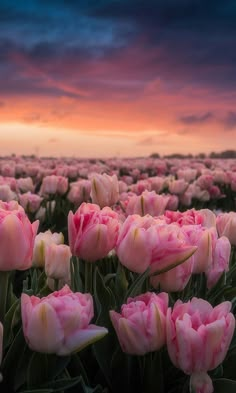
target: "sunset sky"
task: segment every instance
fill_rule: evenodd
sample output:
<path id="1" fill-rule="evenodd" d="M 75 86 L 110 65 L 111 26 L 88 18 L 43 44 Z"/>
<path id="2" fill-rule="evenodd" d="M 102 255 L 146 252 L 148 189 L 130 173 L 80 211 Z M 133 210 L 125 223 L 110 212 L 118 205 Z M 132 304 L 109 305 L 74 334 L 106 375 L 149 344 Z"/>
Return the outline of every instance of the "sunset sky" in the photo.
<path id="1" fill-rule="evenodd" d="M 236 147 L 236 0 L 52 0 L 0 0 L 0 155 L 15 154 L 59 155 L 83 157 L 144 156 L 157 152 L 162 155 L 176 152 L 193 153 L 219 151 Z"/>

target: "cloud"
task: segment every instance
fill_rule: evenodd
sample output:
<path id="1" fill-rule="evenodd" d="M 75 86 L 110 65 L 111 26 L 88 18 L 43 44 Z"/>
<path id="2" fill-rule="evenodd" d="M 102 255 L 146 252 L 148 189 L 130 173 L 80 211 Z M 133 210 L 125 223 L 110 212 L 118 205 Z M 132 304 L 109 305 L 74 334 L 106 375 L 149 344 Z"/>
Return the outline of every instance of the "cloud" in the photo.
<path id="1" fill-rule="evenodd" d="M 235 128 L 236 128 L 236 112 L 233 111 L 229 111 L 225 117 L 224 117 L 222 121 L 224 126 L 226 127 L 224 128 L 231 130 Z"/>
<path id="2" fill-rule="evenodd" d="M 195 125 L 202 124 L 206 123 L 210 121 L 214 118 L 214 115 L 210 112 L 206 112 L 206 113 L 199 115 L 193 114 L 180 117 L 179 119 L 183 124 L 188 125 Z"/>
<path id="3" fill-rule="evenodd" d="M 143 92 L 146 84 L 156 80 L 167 81 L 173 90 L 178 86 L 204 86 L 219 92 L 235 91 L 236 77 L 235 71 L 236 53 L 233 49 L 236 44 L 236 8 L 233 0 L 226 2 L 218 0 L 194 0 L 190 2 L 186 0 L 175 2 L 171 0 L 128 0 L 112 1 L 108 0 L 94 1 L 68 1 L 58 0 L 56 9 L 54 0 L 46 1 L 31 0 L 29 8 L 24 2 L 13 1 L 10 8 L 8 0 L 2 0 L 0 6 L 1 23 L 0 44 L 0 81 L 1 91 L 10 94 L 14 93 L 57 96 L 65 95 L 80 99 L 85 96 L 94 98 L 112 95 L 112 99 L 132 99 Z"/>

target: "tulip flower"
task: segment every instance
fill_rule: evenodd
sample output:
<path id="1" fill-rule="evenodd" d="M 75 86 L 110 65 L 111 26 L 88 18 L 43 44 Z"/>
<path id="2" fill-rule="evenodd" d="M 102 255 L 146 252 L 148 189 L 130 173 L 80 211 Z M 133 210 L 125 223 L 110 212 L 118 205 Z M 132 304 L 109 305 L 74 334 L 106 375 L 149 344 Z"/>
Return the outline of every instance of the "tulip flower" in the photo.
<path id="1" fill-rule="evenodd" d="M 128 298 L 127 304 L 123 304 L 121 308 L 121 313 L 118 313 L 113 310 L 110 311 L 110 317 L 120 343 L 122 350 L 126 353 L 136 355 L 141 355 L 158 350 L 166 343 L 166 315 L 168 304 L 168 294 L 163 292 L 157 295 L 154 293 L 148 292 L 134 298 Z"/>
<path id="2" fill-rule="evenodd" d="M 159 221 L 148 215 L 141 217 L 137 215 L 130 215 L 123 224 L 117 241 L 116 250 L 120 262 L 130 270 L 139 273 L 143 273 L 149 266 L 151 274 L 159 270 L 165 269 L 173 265 L 178 264 L 191 257 L 192 254 L 196 251 L 197 247 L 190 244 L 186 234 L 176 224 L 159 224 Z"/>
<path id="3" fill-rule="evenodd" d="M 69 279 L 70 273 L 70 262 L 71 254 L 70 247 L 66 245 L 62 244 L 56 245 L 58 244 L 48 244 L 45 250 L 45 272 L 47 276 L 48 277 L 57 280 Z"/>
<path id="4" fill-rule="evenodd" d="M 16 202 L 1 202 L 0 205 L 0 271 L 23 270 L 30 268 L 32 264 L 33 246 L 39 223 L 36 220 L 32 225 L 23 208 Z"/>
<path id="5" fill-rule="evenodd" d="M 49 176 L 45 176 L 43 179 L 42 184 L 40 190 L 40 195 L 53 195 L 57 193 L 61 195 L 65 194 L 68 188 L 68 178 L 61 176 L 51 175 Z"/>
<path id="6" fill-rule="evenodd" d="M 36 236 L 34 244 L 33 255 L 33 265 L 36 267 L 44 267 L 45 263 L 45 251 L 47 246 L 51 244 L 63 244 L 64 242 L 64 237 L 62 233 L 56 233 L 58 232 L 53 233 L 49 230 L 45 232 L 41 232 Z"/>
<path id="7" fill-rule="evenodd" d="M 170 358 L 174 365 L 184 371 L 185 374 L 191 375 L 191 382 L 194 389 L 205 385 L 204 390 L 195 390 L 199 392 L 213 392 L 212 384 L 207 372 L 214 369 L 222 363 L 226 355 L 234 333 L 235 325 L 235 317 L 230 311 L 232 302 L 226 301 L 213 308 L 212 305 L 203 299 L 194 298 L 190 301 L 183 303 L 179 300 L 175 303 L 173 310 L 168 309 L 166 322 L 167 332 L 167 347 Z"/>
<path id="8" fill-rule="evenodd" d="M 168 202 L 169 201 L 169 197 L 164 195 L 159 195 L 154 191 L 150 192 L 146 190 L 139 196 L 135 195 L 129 198 L 126 208 L 126 211 L 127 215 L 135 214 L 139 214 L 141 216 L 145 216 L 143 215 L 149 214 L 153 216 L 158 216 L 164 213 L 165 210 Z"/>
<path id="9" fill-rule="evenodd" d="M 41 299 L 35 296 L 29 296 L 24 293 L 21 296 L 21 309 L 23 329 L 25 339 L 29 347 L 34 351 L 51 354 L 56 354 L 60 356 L 65 356 L 81 350 L 88 345 L 93 343 L 109 333 L 106 328 L 90 324 L 90 322 L 94 315 L 92 296 L 87 293 L 83 294 L 78 292 L 74 294 L 66 284 L 61 290 L 53 293 Z"/>
<path id="10" fill-rule="evenodd" d="M 115 204 L 118 200 L 119 198 L 119 185 L 118 180 L 116 175 L 110 176 L 106 174 L 93 174 L 93 176 L 91 176 L 91 198 L 93 203 L 98 205 L 102 208 L 106 206 L 111 206 Z"/>
<path id="11" fill-rule="evenodd" d="M 74 215 L 71 211 L 68 217 L 68 228 L 69 242 L 72 254 L 90 262 L 93 262 L 106 256 L 115 246 L 117 239 L 120 225 L 118 219 L 118 214 L 107 207 L 101 209 L 97 204 L 83 203 L 82 204 Z"/>
<path id="12" fill-rule="evenodd" d="M 228 213 L 223 213 L 218 215 L 216 220 L 216 224 L 218 232 L 220 236 L 226 236 L 229 240 L 231 244 L 232 245 L 236 246 L 236 212 L 230 212 Z"/>

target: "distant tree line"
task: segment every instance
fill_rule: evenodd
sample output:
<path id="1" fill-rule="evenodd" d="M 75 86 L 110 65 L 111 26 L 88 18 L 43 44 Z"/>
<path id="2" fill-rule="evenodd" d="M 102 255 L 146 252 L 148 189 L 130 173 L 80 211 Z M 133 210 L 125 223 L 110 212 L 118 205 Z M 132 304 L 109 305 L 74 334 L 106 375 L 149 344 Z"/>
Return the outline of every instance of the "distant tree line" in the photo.
<path id="1" fill-rule="evenodd" d="M 196 155 L 190 154 L 172 153 L 174 154 L 165 155 L 162 157 L 167 158 L 187 159 L 194 158 L 200 159 L 211 158 L 220 158 L 229 159 L 236 158 L 236 150 L 224 150 L 226 151 L 218 152 L 211 152 L 210 154 L 200 153 Z M 149 156 L 152 158 L 161 158 L 161 156 L 157 153 L 153 153 Z"/>

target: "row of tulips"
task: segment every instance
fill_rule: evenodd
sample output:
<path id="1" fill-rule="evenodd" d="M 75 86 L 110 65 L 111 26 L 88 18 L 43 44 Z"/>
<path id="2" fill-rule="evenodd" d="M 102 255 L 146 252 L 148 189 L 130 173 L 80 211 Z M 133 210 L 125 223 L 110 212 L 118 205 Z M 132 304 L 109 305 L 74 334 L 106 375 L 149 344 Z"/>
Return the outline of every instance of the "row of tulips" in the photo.
<path id="1" fill-rule="evenodd" d="M 16 201 L 0 202 L 0 351 L 2 362 L 2 388 L 9 392 L 47 393 L 56 391 L 85 392 L 117 392 L 123 390 L 133 392 L 154 392 L 159 388 L 161 393 L 187 392 L 208 393 L 235 389 L 235 376 L 230 373 L 229 360 L 235 357 L 235 303 L 236 265 L 235 254 L 236 212 L 224 213 L 217 216 L 208 209 L 181 212 L 165 211 L 158 216 L 132 214 L 126 216 L 107 206 L 101 208 L 98 204 L 82 203 L 76 212 L 68 214 L 68 233 L 69 245 L 65 244 L 63 234 L 49 231 L 37 233 L 39 221 L 31 223 L 24 210 Z M 95 197 L 98 197 L 98 184 L 94 181 Z M 12 372 L 12 362 L 16 362 L 16 368 Z M 106 192 L 111 195 L 111 187 Z"/>
<path id="2" fill-rule="evenodd" d="M 7 202 L 16 199 L 33 218 L 45 223 L 44 230 L 49 220 L 47 216 L 56 211 L 51 221 L 51 226 L 56 225 L 56 230 L 60 229 L 55 221 L 64 221 L 70 209 L 74 211 L 83 202 L 90 202 L 98 204 L 101 208 L 117 204 L 116 209 L 120 214 L 126 217 L 131 214 L 138 214 L 142 215 L 149 214 L 156 216 L 162 214 L 167 210 L 185 210 L 193 206 L 197 208 L 203 207 L 227 211 L 235 209 L 236 187 L 235 162 L 230 160 L 187 160 L 129 160 L 122 162 L 118 160 L 96 161 L 92 163 L 88 161 L 69 160 L 63 164 L 61 160 L 36 160 L 32 162 L 16 157 L 6 161 L 0 159 L 0 199 Z M 59 210 L 61 214 L 58 220 L 56 218 Z M 109 175 L 102 172 L 107 171 Z"/>
<path id="3" fill-rule="evenodd" d="M 235 278 L 236 212 L 216 214 L 207 209 L 185 209 L 192 206 L 212 207 L 228 211 L 235 209 L 235 161 L 209 160 L 161 160 L 149 159 L 95 161 L 70 159 L 27 159 L 13 157 L 0 161 L 0 198 L 9 203 L 0 202 L 0 337 L 3 382 L 0 386 L 6 392 L 50 393 L 54 392 L 118 392 L 122 391 L 174 393 L 189 392 L 205 393 L 235 391 L 235 376 L 231 369 L 235 359 Z M 17 366 L 12 370 L 13 363 Z"/>

